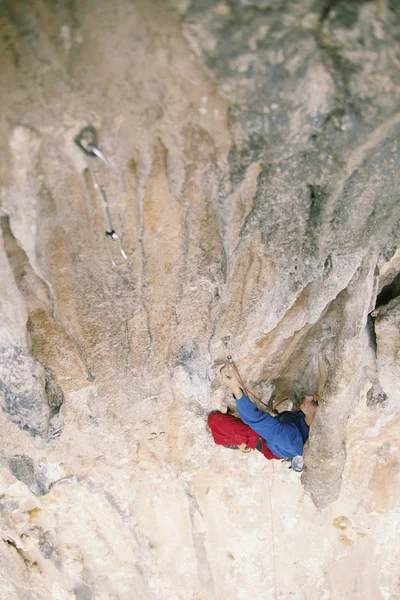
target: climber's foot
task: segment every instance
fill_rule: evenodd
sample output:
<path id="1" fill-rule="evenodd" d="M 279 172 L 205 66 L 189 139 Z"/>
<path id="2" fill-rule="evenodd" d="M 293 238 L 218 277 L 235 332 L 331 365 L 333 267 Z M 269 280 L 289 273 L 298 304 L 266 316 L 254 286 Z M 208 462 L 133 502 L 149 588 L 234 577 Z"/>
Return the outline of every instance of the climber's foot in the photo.
<path id="1" fill-rule="evenodd" d="M 305 421 L 310 427 L 314 418 L 316 409 L 318 404 L 318 394 L 313 395 L 305 395 L 304 399 L 301 404 L 300 408 L 305 415 Z"/>
<path id="2" fill-rule="evenodd" d="M 243 443 L 237 446 L 237 445 L 228 446 L 230 445 L 224 445 L 225 448 L 233 449 L 235 450 L 239 449 L 241 452 L 246 453 L 251 452 L 251 448 L 248 448 L 246 444 Z"/>
<path id="3" fill-rule="evenodd" d="M 238 448 L 241 452 L 246 453 L 251 452 L 251 448 L 248 448 L 246 444 L 243 443 L 239 445 Z"/>

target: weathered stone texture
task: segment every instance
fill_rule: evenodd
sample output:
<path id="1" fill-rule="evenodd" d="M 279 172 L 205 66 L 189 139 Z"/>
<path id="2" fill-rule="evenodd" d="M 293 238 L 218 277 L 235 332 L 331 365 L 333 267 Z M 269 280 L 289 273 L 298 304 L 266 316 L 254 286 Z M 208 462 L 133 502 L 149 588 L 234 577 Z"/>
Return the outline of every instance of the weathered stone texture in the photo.
<path id="1" fill-rule="evenodd" d="M 395 1 L 343 2 L 232 0 L 225 2 L 180 0 L 56 2 L 13 0 L 0 5 L 0 127 L 0 279 L 0 598 L 124 600 L 340 598 L 396 600 L 398 591 L 399 403 L 400 135 L 400 12 Z M 245 456 L 214 446 L 206 426 L 207 413 L 233 405 L 214 376 L 216 368 L 230 349 L 247 381 L 266 403 L 283 399 L 296 408 L 305 392 L 319 391 L 321 402 L 305 452 L 305 472 L 300 476 L 257 455 Z M 107 248 L 103 211 L 83 154 L 72 140 L 88 122 L 97 128 L 100 148 L 110 163 L 108 170 L 92 159 L 108 198 L 113 223 L 129 259 L 113 268 Z"/>

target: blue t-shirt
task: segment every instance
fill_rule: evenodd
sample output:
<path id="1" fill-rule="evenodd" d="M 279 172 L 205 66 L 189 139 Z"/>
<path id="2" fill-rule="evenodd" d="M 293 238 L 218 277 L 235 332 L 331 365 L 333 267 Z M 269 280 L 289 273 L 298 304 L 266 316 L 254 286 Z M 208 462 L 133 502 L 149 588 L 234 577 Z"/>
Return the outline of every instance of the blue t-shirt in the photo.
<path id="1" fill-rule="evenodd" d="M 274 417 L 259 410 L 257 406 L 243 393 L 242 397 L 236 400 L 237 409 L 242 420 L 265 440 L 268 447 L 272 453 L 281 458 L 289 458 L 303 454 L 303 447 L 308 438 L 309 432 L 309 428 L 305 421 L 305 416 L 302 411 L 294 412 L 285 411 Z"/>

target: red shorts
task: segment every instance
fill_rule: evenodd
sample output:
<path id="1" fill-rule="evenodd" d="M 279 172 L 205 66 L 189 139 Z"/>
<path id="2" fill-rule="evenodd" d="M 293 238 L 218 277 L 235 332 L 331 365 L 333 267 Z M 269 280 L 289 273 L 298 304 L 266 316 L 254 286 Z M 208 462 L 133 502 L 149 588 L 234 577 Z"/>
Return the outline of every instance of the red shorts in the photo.
<path id="1" fill-rule="evenodd" d="M 248 447 L 254 449 L 260 440 L 262 440 L 262 453 L 268 460 L 281 458 L 274 455 L 269 449 L 265 441 L 253 430 L 240 419 L 232 415 L 225 414 L 218 411 L 213 411 L 208 418 L 208 424 L 211 430 L 215 443 L 219 445 L 230 446 L 235 445 L 237 446 L 243 443 Z"/>

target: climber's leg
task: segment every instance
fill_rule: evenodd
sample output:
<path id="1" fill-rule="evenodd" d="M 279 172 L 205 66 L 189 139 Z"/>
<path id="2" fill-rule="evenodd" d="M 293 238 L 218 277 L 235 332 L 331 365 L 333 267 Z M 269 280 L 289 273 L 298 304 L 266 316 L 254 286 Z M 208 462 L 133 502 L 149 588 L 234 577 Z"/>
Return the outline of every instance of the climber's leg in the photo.
<path id="1" fill-rule="evenodd" d="M 260 437 L 256 449 L 264 455 L 266 459 L 270 460 L 274 459 L 278 460 L 282 460 L 281 458 L 273 454 L 266 444 L 265 440 Z"/>
<path id="2" fill-rule="evenodd" d="M 232 415 L 225 414 L 218 411 L 213 411 L 208 418 L 208 424 L 212 433 L 215 443 L 219 445 L 228 446 L 239 446 L 244 443 L 249 448 L 254 449 L 257 445 L 260 436 L 254 431 L 239 418 Z"/>
<path id="3" fill-rule="evenodd" d="M 275 456 L 269 449 L 265 441 L 253 430 L 239 418 L 216 411 L 211 413 L 208 418 L 208 424 L 211 430 L 215 443 L 220 445 L 237 447 L 243 451 L 245 447 L 252 449 L 256 448 L 269 460 L 274 458 L 279 460 L 279 457 Z"/>

